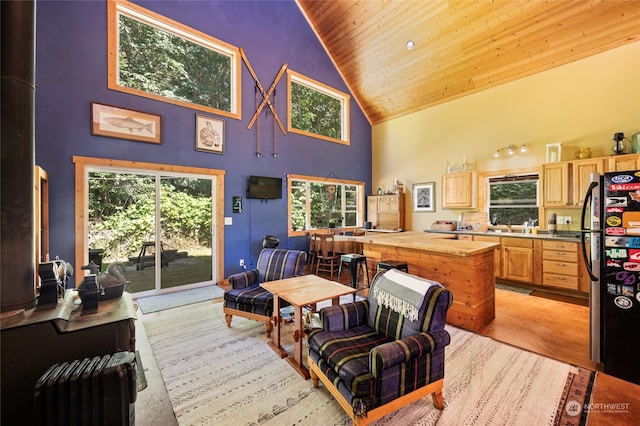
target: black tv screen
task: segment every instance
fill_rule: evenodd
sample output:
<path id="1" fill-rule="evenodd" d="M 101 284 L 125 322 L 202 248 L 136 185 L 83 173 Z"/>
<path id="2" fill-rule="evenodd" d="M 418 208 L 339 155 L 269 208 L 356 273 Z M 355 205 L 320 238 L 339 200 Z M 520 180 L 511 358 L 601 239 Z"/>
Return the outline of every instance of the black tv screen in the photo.
<path id="1" fill-rule="evenodd" d="M 249 176 L 249 185 L 247 193 L 247 198 L 260 199 L 282 199 L 282 178 L 278 178 L 258 176 Z"/>

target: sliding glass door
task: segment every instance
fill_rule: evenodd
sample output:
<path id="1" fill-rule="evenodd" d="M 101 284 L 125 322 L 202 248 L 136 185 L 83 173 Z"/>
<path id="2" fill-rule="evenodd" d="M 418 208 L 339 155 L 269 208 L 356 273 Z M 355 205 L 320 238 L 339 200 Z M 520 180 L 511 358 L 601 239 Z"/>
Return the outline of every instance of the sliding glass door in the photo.
<path id="1" fill-rule="evenodd" d="M 90 169 L 88 175 L 88 224 L 89 258 L 105 272 L 112 263 L 123 272 L 128 282 L 126 291 L 137 294 L 158 293 L 188 287 L 211 284 L 215 277 L 214 222 L 216 177 L 141 171 L 101 169 Z"/>

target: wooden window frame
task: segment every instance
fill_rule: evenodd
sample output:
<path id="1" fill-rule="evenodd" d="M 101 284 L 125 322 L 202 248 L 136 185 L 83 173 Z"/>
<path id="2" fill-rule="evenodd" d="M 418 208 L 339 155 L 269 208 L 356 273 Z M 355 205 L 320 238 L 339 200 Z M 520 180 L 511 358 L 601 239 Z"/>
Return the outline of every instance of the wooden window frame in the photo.
<path id="1" fill-rule="evenodd" d="M 224 208 L 224 181 L 225 171 L 221 170 L 192 167 L 109 159 L 75 156 L 72 161 L 75 165 L 75 249 L 75 260 L 76 270 L 80 271 L 80 266 L 88 264 L 88 211 L 88 169 L 98 167 L 118 168 L 131 170 L 189 174 L 216 176 L 216 201 L 218 208 L 216 212 L 215 238 L 216 250 L 216 283 L 224 283 Z M 82 282 L 84 274 L 76 272 L 76 286 Z"/>
<path id="2" fill-rule="evenodd" d="M 345 145 L 350 145 L 350 96 L 347 94 L 289 69 L 287 72 L 287 79 L 288 97 L 287 101 L 288 113 L 287 126 L 289 132 L 303 135 Z M 328 96 L 338 99 L 341 103 L 341 138 L 338 139 L 315 133 L 295 128 L 292 123 L 292 83 L 299 84 Z"/>
<path id="3" fill-rule="evenodd" d="M 156 13 L 124 0 L 108 0 L 108 88 L 119 91 L 164 102 L 236 119 L 242 119 L 241 92 L 241 60 L 239 48 Z M 231 91 L 230 111 L 222 110 L 207 106 L 168 97 L 121 85 L 118 80 L 119 45 L 118 40 L 118 18 L 120 14 L 153 27 L 157 28 L 221 54 L 229 56 L 231 69 L 230 82 Z"/>
<path id="4" fill-rule="evenodd" d="M 352 228 L 362 227 L 365 219 L 365 182 L 361 181 L 334 179 L 336 178 L 325 178 L 314 176 L 291 174 L 287 174 L 287 196 L 288 200 L 287 204 L 288 226 L 288 235 L 289 237 L 306 235 L 311 229 L 292 230 L 291 215 L 291 181 L 296 180 L 324 184 L 347 185 L 354 185 L 358 188 L 357 201 L 357 224 Z M 310 210 L 310 199 L 307 198 L 306 214 L 308 215 Z M 326 230 L 330 228 L 312 228 L 319 230 L 319 229 Z"/>

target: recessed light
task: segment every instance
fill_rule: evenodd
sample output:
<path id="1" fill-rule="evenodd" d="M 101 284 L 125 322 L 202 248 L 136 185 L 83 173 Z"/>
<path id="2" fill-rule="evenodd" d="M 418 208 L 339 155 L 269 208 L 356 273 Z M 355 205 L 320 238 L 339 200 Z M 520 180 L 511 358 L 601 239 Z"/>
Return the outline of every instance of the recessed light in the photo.
<path id="1" fill-rule="evenodd" d="M 408 40 L 406 43 L 406 48 L 409 50 L 413 49 L 415 45 L 415 42 L 412 40 Z"/>

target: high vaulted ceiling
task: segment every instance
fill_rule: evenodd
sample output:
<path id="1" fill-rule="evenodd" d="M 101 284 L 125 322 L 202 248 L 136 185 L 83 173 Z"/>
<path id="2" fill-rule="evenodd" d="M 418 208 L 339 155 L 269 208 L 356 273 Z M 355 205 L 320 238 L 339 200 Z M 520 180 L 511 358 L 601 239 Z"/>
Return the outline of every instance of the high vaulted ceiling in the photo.
<path id="1" fill-rule="evenodd" d="M 334 61 L 371 123 L 375 124 L 602 52 L 640 39 L 640 0 L 606 0 L 602 1 L 582 0 L 418 0 L 296 0 Z M 408 40 L 413 40 L 416 46 L 409 51 L 405 46 Z"/>

